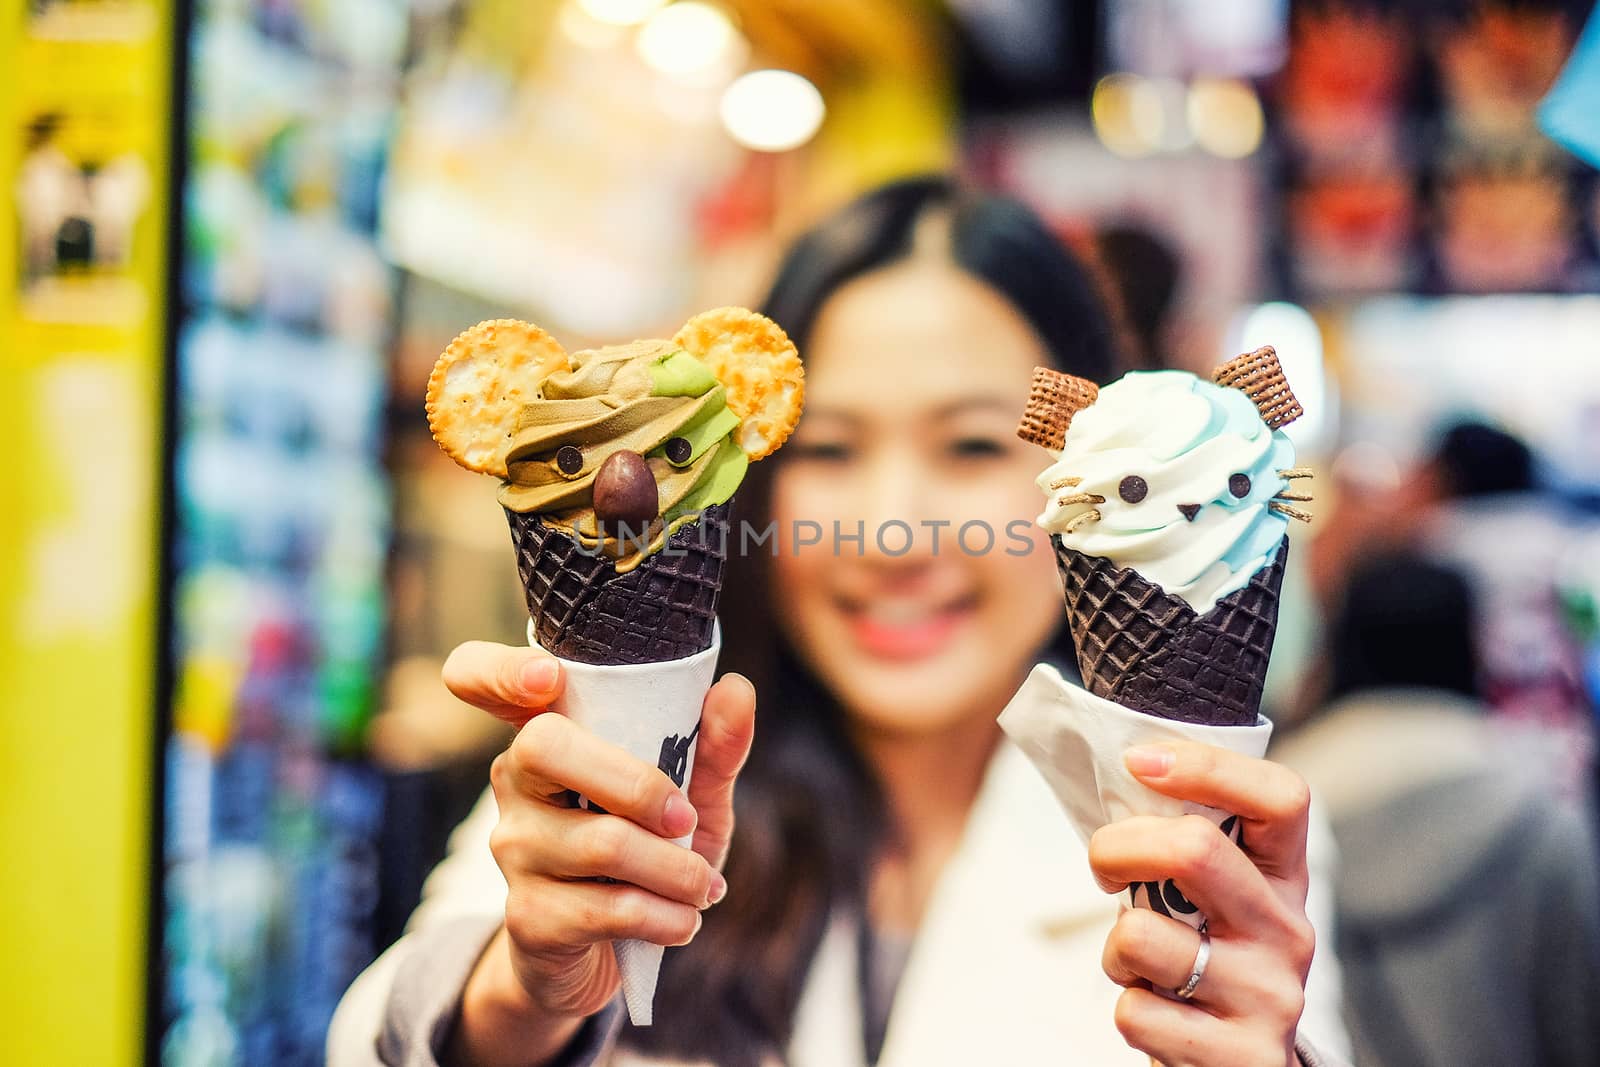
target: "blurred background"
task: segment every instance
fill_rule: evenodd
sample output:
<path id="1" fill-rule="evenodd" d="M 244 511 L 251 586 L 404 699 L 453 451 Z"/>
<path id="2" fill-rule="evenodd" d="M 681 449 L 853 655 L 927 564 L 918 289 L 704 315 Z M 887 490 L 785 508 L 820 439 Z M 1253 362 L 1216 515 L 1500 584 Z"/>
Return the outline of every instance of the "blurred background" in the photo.
<path id="1" fill-rule="evenodd" d="M 1118 304 L 1131 364 L 1199 370 L 1264 342 L 1276 345 L 1308 416 L 1289 429 L 1317 474 L 1316 522 L 1303 534 L 1267 700 L 1286 733 L 1328 693 L 1325 621 L 1361 560 L 1402 547 L 1462 568 L 1485 609 L 1476 670 L 1507 760 L 1535 766 L 1578 805 L 1592 786 L 1600 652 L 1600 190 L 1594 170 L 1551 136 L 1539 110 L 1577 44 L 1591 4 L 1550 0 L 327 0 L 31 0 L 0 12 L 0 330 L 8 415 L 0 423 L 0 766 L 8 780 L 0 824 L 0 1009 L 13 1063 L 313 1064 L 343 987 L 397 932 L 504 735 L 442 691 L 438 665 L 465 638 L 520 641 L 523 608 L 498 505 L 433 447 L 420 403 L 431 362 L 455 332 L 482 318 L 514 314 L 546 325 L 569 346 L 665 334 L 700 307 L 759 301 L 784 240 L 855 194 L 890 178 L 945 168 L 1030 202 L 1099 272 Z"/>

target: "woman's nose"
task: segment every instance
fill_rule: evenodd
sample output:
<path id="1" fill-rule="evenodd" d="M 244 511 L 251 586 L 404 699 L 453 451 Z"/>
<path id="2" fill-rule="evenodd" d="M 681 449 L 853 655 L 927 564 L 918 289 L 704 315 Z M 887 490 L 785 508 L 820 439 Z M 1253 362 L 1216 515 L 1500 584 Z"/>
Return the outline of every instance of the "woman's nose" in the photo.
<path id="1" fill-rule="evenodd" d="M 931 491 L 921 464 L 905 450 L 894 450 L 875 457 L 859 487 L 864 540 L 864 554 L 885 560 L 922 561 L 935 554 L 929 510 Z"/>

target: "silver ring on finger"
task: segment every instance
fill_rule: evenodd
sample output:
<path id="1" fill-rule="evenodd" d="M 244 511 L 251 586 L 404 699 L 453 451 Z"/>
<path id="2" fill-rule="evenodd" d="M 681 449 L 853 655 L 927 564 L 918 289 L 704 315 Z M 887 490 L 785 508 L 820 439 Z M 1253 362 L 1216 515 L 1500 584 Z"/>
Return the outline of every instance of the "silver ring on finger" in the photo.
<path id="1" fill-rule="evenodd" d="M 1211 944 L 1206 921 L 1202 920 L 1198 930 L 1200 937 L 1200 943 L 1186 983 L 1174 992 L 1179 999 L 1187 1000 L 1193 998 L 1205 973 L 1211 954 Z"/>

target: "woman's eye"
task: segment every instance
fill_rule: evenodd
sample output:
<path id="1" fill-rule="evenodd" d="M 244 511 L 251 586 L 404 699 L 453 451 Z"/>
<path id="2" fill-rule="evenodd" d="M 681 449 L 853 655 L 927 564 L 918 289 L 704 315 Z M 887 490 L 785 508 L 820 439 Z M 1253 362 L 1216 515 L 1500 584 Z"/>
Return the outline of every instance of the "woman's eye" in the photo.
<path id="1" fill-rule="evenodd" d="M 1003 455 L 1006 451 L 1006 446 L 992 438 L 975 436 L 956 439 L 949 444 L 949 450 L 952 455 L 960 459 L 985 458 Z"/>

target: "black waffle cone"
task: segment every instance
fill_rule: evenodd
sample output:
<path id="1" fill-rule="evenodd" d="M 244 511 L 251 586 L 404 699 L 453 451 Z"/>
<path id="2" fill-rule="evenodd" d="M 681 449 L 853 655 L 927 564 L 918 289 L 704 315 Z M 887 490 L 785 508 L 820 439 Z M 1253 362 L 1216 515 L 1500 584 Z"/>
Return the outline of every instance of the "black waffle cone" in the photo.
<path id="1" fill-rule="evenodd" d="M 1068 548 L 1054 539 L 1070 628 L 1085 686 L 1092 692 L 1133 710 L 1167 719 L 1207 725 L 1253 725 L 1257 722 L 1265 676 L 1276 627 L 1280 589 L 1288 548 L 1286 538 L 1271 564 L 1261 569 L 1245 587 L 1221 599 L 1204 615 L 1133 571 Z"/>
<path id="2" fill-rule="evenodd" d="M 578 542 L 565 531 L 545 524 L 537 515 L 506 510 L 535 639 L 541 647 L 564 659 L 591 664 L 618 665 L 668 661 L 687 657 L 710 648 L 726 556 L 729 504 L 706 508 L 698 519 L 672 533 L 663 549 L 644 558 L 632 571 L 618 574 L 611 558 L 582 551 Z"/>

